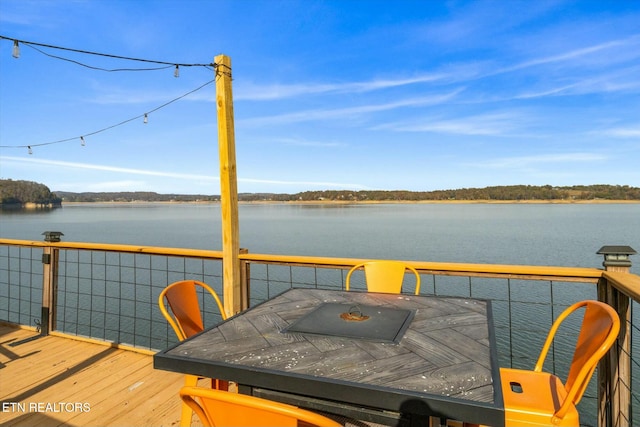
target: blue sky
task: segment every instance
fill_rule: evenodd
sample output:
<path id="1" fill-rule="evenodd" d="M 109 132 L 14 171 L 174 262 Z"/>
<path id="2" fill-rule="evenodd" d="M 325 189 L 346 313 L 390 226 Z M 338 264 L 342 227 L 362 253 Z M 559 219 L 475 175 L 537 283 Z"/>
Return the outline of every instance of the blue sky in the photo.
<path id="1" fill-rule="evenodd" d="M 555 185 L 612 184 L 640 186 L 640 1 L 363 1 L 192 0 L 174 1 L 0 0 L 0 36 L 73 49 L 172 63 L 209 64 L 217 54 L 229 55 L 232 62 L 238 184 L 239 192 L 294 193 L 298 191 L 332 189 L 432 190 L 508 185 Z M 145 125 L 140 116 L 215 79 L 211 68 L 183 67 L 175 79 L 172 67 L 157 71 L 103 72 L 48 56 L 28 45 L 21 45 L 19 60 L 12 57 L 12 40 L 0 40 L 0 177 L 45 183 L 52 191 L 155 191 L 161 193 L 220 194 L 214 83 L 149 114 Z M 38 47 L 41 51 L 95 67 L 112 69 L 150 67 L 146 64 Z M 135 117 L 125 124 L 94 133 Z"/>

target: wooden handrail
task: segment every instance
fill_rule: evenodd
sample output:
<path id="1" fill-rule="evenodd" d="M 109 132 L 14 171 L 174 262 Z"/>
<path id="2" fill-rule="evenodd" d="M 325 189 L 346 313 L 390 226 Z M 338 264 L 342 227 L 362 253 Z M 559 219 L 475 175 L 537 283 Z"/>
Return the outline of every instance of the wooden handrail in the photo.
<path id="1" fill-rule="evenodd" d="M 424 273 L 453 273 L 471 275 L 483 274 L 502 275 L 534 276 L 546 279 L 553 278 L 576 278 L 590 282 L 595 282 L 605 274 L 614 274 L 597 268 L 579 267 L 542 266 L 496 264 L 427 262 L 419 261 L 401 260 Z M 0 244 L 17 246 L 52 247 L 60 249 L 78 249 L 133 253 L 153 255 L 173 255 L 189 257 L 216 259 L 223 259 L 223 252 L 210 250 L 113 244 L 73 242 L 52 242 L 32 241 L 0 238 Z M 371 259 L 283 255 L 248 253 L 239 253 L 239 260 L 250 262 L 296 265 L 307 265 L 350 268 Z"/>
<path id="2" fill-rule="evenodd" d="M 55 242 L 33 241 L 0 238 L 0 245 L 42 247 L 52 247 L 62 249 L 97 250 L 97 251 L 133 253 L 155 255 L 174 255 L 179 256 L 203 258 L 222 259 L 223 255 L 222 251 L 205 250 L 182 248 L 158 247 L 116 244 L 93 243 L 75 242 Z"/>
<path id="3" fill-rule="evenodd" d="M 640 276 L 628 273 L 609 271 L 603 271 L 602 276 L 605 279 L 613 286 L 621 292 L 635 300 L 636 302 L 640 302 Z"/>
<path id="4" fill-rule="evenodd" d="M 558 278 L 579 278 L 593 283 L 602 277 L 603 270 L 594 268 L 540 266 L 493 264 L 450 263 L 401 260 L 409 265 L 424 273 L 447 272 L 475 275 L 473 273 L 490 274 L 496 274 L 545 277 L 546 281 L 549 277 Z M 249 253 L 240 255 L 240 259 L 249 262 L 271 263 L 278 264 L 311 265 L 333 267 L 341 267 L 350 268 L 355 265 L 371 260 L 369 259 L 340 258 L 305 256 L 279 255 Z"/>

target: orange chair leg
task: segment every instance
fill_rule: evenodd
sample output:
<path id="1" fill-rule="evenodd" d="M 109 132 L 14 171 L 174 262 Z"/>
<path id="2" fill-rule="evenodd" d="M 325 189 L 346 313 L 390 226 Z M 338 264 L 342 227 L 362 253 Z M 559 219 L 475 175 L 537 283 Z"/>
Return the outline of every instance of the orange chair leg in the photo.
<path id="1" fill-rule="evenodd" d="M 189 406 L 183 403 L 182 408 L 180 424 L 181 427 L 191 427 L 192 416 L 193 412 Z M 229 391 L 229 382 L 224 380 L 211 379 L 211 388 L 224 391 Z M 185 386 L 197 386 L 199 377 L 191 375 L 186 375 L 185 380 Z"/>
<path id="2" fill-rule="evenodd" d="M 224 380 L 212 379 L 211 382 L 211 388 L 214 389 L 225 391 L 229 391 L 229 382 Z"/>
<path id="3" fill-rule="evenodd" d="M 191 425 L 193 411 L 187 404 L 183 403 L 182 404 L 180 423 L 180 427 L 190 427 Z M 192 387 L 197 386 L 198 380 L 198 376 L 189 375 L 185 375 L 185 386 Z"/>

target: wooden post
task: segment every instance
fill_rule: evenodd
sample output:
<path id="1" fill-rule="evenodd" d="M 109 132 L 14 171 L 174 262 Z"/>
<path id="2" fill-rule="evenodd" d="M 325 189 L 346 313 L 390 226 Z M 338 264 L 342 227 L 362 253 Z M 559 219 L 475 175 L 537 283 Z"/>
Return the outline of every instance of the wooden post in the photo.
<path id="1" fill-rule="evenodd" d="M 629 391 L 623 384 L 630 384 L 630 361 L 629 357 L 630 345 L 630 334 L 627 330 L 630 315 L 629 304 L 629 298 L 616 289 L 605 279 L 601 279 L 598 285 L 598 299 L 612 306 L 619 313 L 621 324 L 620 333 L 618 339 L 611 349 L 601 360 L 598 365 L 598 427 L 628 427 Z"/>
<path id="2" fill-rule="evenodd" d="M 59 249 L 48 246 L 44 246 L 42 255 L 43 273 L 42 303 L 41 307 L 40 334 L 45 336 L 55 329 L 56 325 L 56 308 L 57 300 Z M 47 241 L 51 241 L 47 235 Z"/>
<path id="3" fill-rule="evenodd" d="M 53 296 L 55 293 L 53 289 L 55 281 L 54 256 L 53 249 L 49 246 L 43 248 L 42 262 L 43 264 L 43 279 L 42 300 L 40 325 L 40 334 L 44 336 L 48 335 L 53 325 Z"/>
<path id="4" fill-rule="evenodd" d="M 223 270 L 223 284 L 224 306 L 227 316 L 233 315 L 241 311 L 242 298 L 239 257 L 239 232 L 235 142 L 233 103 L 232 92 L 231 59 L 224 55 L 219 55 L 214 58 L 216 77 L 216 99 L 218 126 L 218 135 L 220 174 L 222 230 Z"/>
<path id="5" fill-rule="evenodd" d="M 631 382 L 631 332 L 629 328 L 631 321 L 630 298 L 619 291 L 605 279 L 601 279 L 598 284 L 598 299 L 612 306 L 617 311 L 620 318 L 621 326 L 618 339 L 610 351 L 601 360 L 598 366 L 598 426 L 629 427 L 631 400 L 630 386 Z M 605 256 L 604 266 L 606 271 L 629 273 L 631 264 L 628 256 L 637 253 L 633 249 L 627 246 L 605 246 L 597 253 Z"/>

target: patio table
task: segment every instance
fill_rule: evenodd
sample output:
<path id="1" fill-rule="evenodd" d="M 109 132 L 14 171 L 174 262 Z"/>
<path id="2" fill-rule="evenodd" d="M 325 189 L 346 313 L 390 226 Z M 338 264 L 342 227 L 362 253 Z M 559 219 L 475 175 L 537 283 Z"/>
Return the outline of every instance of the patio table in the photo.
<path id="1" fill-rule="evenodd" d="M 405 295 L 314 289 L 290 289 L 154 356 L 154 368 L 238 382 L 241 392 L 361 420 L 391 425 L 419 425 L 431 416 L 500 427 L 504 425 L 504 414 L 490 301 L 466 298 Z"/>

